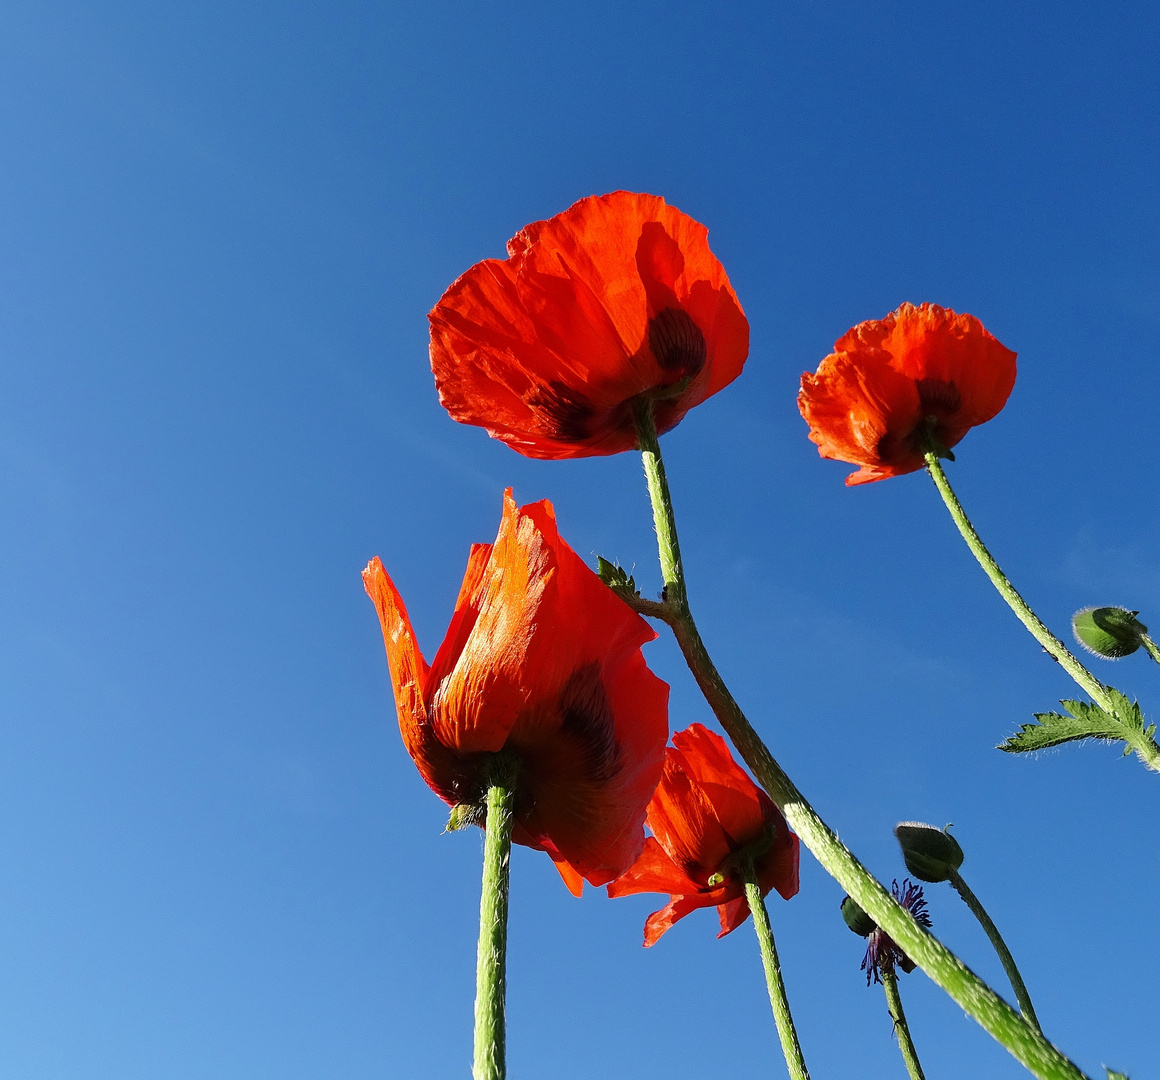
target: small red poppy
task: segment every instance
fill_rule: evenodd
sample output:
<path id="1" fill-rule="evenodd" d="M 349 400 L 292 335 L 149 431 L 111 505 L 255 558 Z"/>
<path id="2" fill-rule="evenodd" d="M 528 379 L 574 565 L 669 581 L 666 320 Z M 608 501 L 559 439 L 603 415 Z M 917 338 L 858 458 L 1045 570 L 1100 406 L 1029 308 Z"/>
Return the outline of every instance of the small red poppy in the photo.
<path id="1" fill-rule="evenodd" d="M 919 308 L 907 303 L 884 319 L 860 322 L 835 343 L 835 351 L 823 360 L 815 374 L 803 373 L 797 405 L 822 456 L 862 466 L 846 478 L 847 485 L 857 485 L 922 469 L 927 446 L 948 452 L 973 427 L 992 419 L 1005 405 L 1016 378 L 1016 354 L 997 341 L 975 317 L 924 302 Z"/>
<path id="2" fill-rule="evenodd" d="M 752 858 L 763 897 L 773 888 L 787 900 L 798 892 L 799 841 L 771 800 L 734 761 L 723 738 L 697 723 L 673 737 L 673 746 L 666 749 L 663 775 L 648 808 L 647 822 L 652 832 L 639 858 L 625 874 L 607 887 L 609 896 L 616 897 L 645 892 L 669 893 L 670 902 L 646 920 L 644 944 L 650 946 L 677 921 L 699 908 L 717 906 L 722 937 L 743 923 L 749 914 L 740 860 Z"/>
<path id="3" fill-rule="evenodd" d="M 656 196 L 620 191 L 583 199 L 556 217 L 528 225 L 508 243 L 509 258 L 478 262 L 451 285 L 430 314 L 432 367 L 441 402 L 456 421 L 485 427 L 489 434 L 529 457 L 555 459 L 612 454 L 637 447 L 634 413 L 638 401 L 651 398 L 658 434 L 671 429 L 694 407 L 739 376 L 748 352 L 749 328 L 723 267 L 709 249 L 706 228 Z"/>
<path id="4" fill-rule="evenodd" d="M 495 545 L 474 545 L 449 629 L 430 667 L 421 654 L 402 600 L 378 557 L 363 572 L 364 584 L 380 616 L 403 741 L 424 780 L 448 805 L 481 805 L 487 755 L 506 749 L 518 759 L 513 840 L 549 853 L 569 888 L 579 896 L 583 881 L 602 886 L 622 873 L 641 854 L 646 807 L 661 773 L 667 730 L 668 686 L 646 667 L 640 647 L 657 636 L 650 626 L 600 581 L 558 534 L 552 506 L 546 500 L 517 509 L 510 490 L 505 493 L 503 517 Z"/>

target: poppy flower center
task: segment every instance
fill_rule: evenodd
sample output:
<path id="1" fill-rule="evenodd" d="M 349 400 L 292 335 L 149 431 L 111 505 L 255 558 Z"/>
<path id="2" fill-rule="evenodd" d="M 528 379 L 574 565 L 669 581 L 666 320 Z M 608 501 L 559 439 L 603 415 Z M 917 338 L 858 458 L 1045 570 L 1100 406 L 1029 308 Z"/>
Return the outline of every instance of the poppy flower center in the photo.
<path id="1" fill-rule="evenodd" d="M 681 308 L 666 308 L 648 321 L 648 345 L 662 371 L 687 376 L 696 376 L 704 366 L 707 354 L 705 338 L 701 331 L 688 313 Z"/>

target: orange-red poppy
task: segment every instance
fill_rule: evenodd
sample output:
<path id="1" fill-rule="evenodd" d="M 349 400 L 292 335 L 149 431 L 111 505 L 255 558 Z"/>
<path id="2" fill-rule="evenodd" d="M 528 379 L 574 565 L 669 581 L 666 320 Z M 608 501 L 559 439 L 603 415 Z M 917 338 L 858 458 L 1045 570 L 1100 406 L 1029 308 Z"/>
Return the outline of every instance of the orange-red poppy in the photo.
<path id="1" fill-rule="evenodd" d="M 654 836 L 647 839 L 641 856 L 625 874 L 607 887 L 612 898 L 642 892 L 669 893 L 671 902 L 646 920 L 644 944 L 650 946 L 677 921 L 698 908 L 717 906 L 722 937 L 743 923 L 750 913 L 743 880 L 743 861 L 752 860 L 763 897 L 773 888 L 787 900 L 798 892 L 799 841 L 770 799 L 734 761 L 723 739 L 698 723 L 673 735 L 673 746 L 666 750 L 663 775 L 648 808 L 647 822 Z"/>
<path id="2" fill-rule="evenodd" d="M 706 228 L 656 196 L 620 191 L 583 199 L 556 217 L 528 225 L 508 243 L 509 258 L 478 262 L 451 285 L 430 314 L 432 367 L 442 403 L 455 420 L 484 427 L 489 434 L 529 457 L 554 459 L 613 454 L 636 447 L 634 411 L 641 399 L 651 399 L 658 434 L 673 428 L 689 410 L 739 376 L 748 352 L 749 328 L 723 267 L 709 249 Z"/>
<path id="3" fill-rule="evenodd" d="M 518 760 L 513 840 L 549 853 L 569 888 L 579 896 L 584 880 L 603 886 L 630 866 L 643 848 L 646 807 L 660 777 L 667 734 L 668 686 L 646 667 L 640 648 L 657 634 L 599 579 L 559 536 L 551 503 L 544 501 L 517 508 L 509 488 L 505 495 L 503 517 L 495 545 L 474 544 L 449 629 L 430 666 L 424 661 L 400 595 L 377 557 L 363 571 L 364 584 L 380 616 L 403 741 L 426 783 L 449 805 L 482 805 L 488 756 L 505 749 Z"/>
<path id="4" fill-rule="evenodd" d="M 860 322 L 835 343 L 835 351 L 823 360 L 815 374 L 803 373 L 798 405 L 821 456 L 862 466 L 846 478 L 847 485 L 862 484 L 922 469 L 927 447 L 949 452 L 971 428 L 992 419 L 1005 405 L 1016 378 L 1016 354 L 1002 345 L 972 316 L 927 303 L 917 307 L 906 303 L 884 319 Z"/>

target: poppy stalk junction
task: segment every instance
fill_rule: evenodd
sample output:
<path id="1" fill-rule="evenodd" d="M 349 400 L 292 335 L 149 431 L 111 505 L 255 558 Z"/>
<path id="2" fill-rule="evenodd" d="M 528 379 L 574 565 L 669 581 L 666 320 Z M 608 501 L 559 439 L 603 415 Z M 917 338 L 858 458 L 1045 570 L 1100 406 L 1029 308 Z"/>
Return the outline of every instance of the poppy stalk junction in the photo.
<path id="1" fill-rule="evenodd" d="M 1082 1072 L 905 910 L 852 854 L 813 809 L 769 751 L 730 692 L 707 651 L 689 609 L 673 508 L 651 408 L 644 404 L 637 412 L 638 436 L 656 528 L 664 589 L 660 602 L 632 596 L 627 589 L 619 593 L 642 614 L 661 619 L 670 626 L 699 688 L 739 753 L 799 838 L 823 867 L 924 972 L 1040 1080 L 1085 1080 Z"/>

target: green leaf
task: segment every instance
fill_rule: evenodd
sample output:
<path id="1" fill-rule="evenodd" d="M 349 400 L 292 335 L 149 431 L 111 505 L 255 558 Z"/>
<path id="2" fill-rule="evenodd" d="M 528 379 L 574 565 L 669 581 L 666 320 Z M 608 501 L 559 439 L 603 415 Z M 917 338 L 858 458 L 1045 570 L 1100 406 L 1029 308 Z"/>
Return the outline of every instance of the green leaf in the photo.
<path id="1" fill-rule="evenodd" d="M 1037 723 L 1022 725 L 1019 731 L 1000 744 L 998 748 L 1009 753 L 1031 752 L 1067 742 L 1093 738 L 1126 743 L 1124 757 L 1135 751 L 1146 765 L 1155 769 L 1160 761 L 1160 749 L 1152 738 L 1157 725 L 1146 725 L 1139 705 L 1114 688 L 1106 687 L 1113 709 L 1112 714 L 1092 702 L 1065 700 L 1061 702 L 1068 714 L 1052 713 L 1036 714 Z"/>
<path id="2" fill-rule="evenodd" d="M 634 578 L 618 565 L 597 555 L 597 575 L 606 585 L 617 591 L 624 591 L 634 596 L 639 595 Z"/>
<path id="3" fill-rule="evenodd" d="M 1070 715 L 1055 713 L 1035 714 L 1037 723 L 1022 725 L 1019 731 L 1000 744 L 998 748 L 1009 753 L 1027 752 L 1044 749 L 1068 742 L 1091 738 L 1121 740 L 1125 735 L 1124 726 L 1115 718 L 1094 704 L 1074 701 L 1062 701 Z"/>
<path id="4" fill-rule="evenodd" d="M 1126 1074 L 1117 1071 L 1105 1066 L 1105 1070 L 1107 1074 L 1107 1080 L 1129 1080 Z"/>

